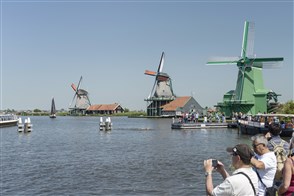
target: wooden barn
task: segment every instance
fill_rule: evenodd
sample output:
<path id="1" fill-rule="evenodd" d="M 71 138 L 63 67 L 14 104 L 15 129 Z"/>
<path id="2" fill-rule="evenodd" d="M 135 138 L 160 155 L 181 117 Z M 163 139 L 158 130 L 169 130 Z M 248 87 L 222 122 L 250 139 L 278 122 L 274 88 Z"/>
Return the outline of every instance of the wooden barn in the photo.
<path id="1" fill-rule="evenodd" d="M 89 106 L 86 111 L 87 114 L 108 114 L 123 113 L 124 111 L 124 110 L 121 106 L 120 104 L 116 103 L 112 104 L 98 104 Z"/>

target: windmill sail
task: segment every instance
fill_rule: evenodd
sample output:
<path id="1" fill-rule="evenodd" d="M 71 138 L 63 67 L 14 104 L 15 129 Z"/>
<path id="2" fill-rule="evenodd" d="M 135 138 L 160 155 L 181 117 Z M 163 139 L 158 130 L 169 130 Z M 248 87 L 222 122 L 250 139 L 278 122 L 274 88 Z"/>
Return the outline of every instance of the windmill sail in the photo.
<path id="1" fill-rule="evenodd" d="M 56 111 L 54 98 L 52 98 L 51 109 L 50 114 L 50 118 L 56 118 Z"/>
<path id="2" fill-rule="evenodd" d="M 255 24 L 252 22 L 245 21 L 244 27 L 243 38 L 241 53 L 241 57 L 243 58 L 248 57 L 253 57 L 254 55 L 254 40 Z"/>

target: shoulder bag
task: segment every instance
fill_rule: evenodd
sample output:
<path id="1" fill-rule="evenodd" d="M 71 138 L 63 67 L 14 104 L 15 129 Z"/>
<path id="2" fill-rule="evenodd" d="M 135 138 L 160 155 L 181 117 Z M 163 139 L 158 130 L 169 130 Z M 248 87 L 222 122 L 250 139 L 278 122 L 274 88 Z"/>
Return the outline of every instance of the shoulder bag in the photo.
<path id="1" fill-rule="evenodd" d="M 260 181 L 266 189 L 265 190 L 265 196 L 276 196 L 276 194 L 277 190 L 275 186 L 267 187 L 263 182 L 261 179 L 261 178 L 258 172 L 256 171 L 257 174 Z"/>

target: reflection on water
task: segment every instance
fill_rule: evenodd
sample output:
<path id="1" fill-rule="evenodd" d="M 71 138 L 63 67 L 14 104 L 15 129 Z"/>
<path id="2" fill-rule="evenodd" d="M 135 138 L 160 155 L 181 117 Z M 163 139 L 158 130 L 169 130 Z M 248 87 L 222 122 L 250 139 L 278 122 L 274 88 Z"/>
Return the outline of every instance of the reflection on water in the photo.
<path id="1" fill-rule="evenodd" d="M 226 147 L 241 143 L 250 143 L 249 136 L 239 135 L 235 129 L 172 130 L 170 127 L 171 119 L 153 119 L 116 117 L 112 118 L 113 130 L 107 132 L 99 131 L 99 117 L 58 117 L 54 120 L 47 117 L 30 117 L 35 130 L 27 134 L 17 132 L 16 127 L 1 128 L 1 183 L 1 195 L 205 195 L 205 180 L 203 168 L 203 159 L 217 158 L 228 168 L 230 164 L 230 157 L 225 151 Z M 216 172 L 213 177 L 215 185 L 222 181 L 221 176 Z"/>

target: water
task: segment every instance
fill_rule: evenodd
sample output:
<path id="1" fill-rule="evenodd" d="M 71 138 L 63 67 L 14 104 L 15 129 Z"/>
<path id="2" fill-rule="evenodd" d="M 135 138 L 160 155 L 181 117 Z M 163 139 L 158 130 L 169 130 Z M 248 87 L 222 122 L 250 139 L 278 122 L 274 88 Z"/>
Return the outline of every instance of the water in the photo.
<path id="1" fill-rule="evenodd" d="M 171 130 L 171 119 L 156 119 L 112 117 L 113 130 L 109 132 L 99 131 L 99 117 L 58 117 L 54 120 L 47 117 L 31 117 L 33 132 L 26 134 L 17 132 L 16 127 L 1 128 L 1 195 L 139 195 L 205 195 L 205 180 L 203 166 L 203 159 L 216 158 L 223 162 L 228 170 L 231 160 L 230 156 L 225 151 L 226 147 L 241 143 L 251 143 L 248 136 L 238 134 L 236 129 Z M 214 186 L 222 181 L 220 174 L 214 172 L 213 177 Z"/>

